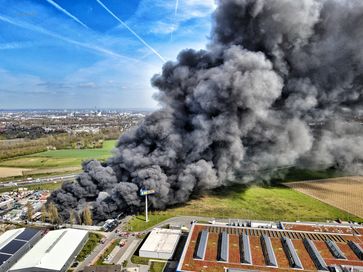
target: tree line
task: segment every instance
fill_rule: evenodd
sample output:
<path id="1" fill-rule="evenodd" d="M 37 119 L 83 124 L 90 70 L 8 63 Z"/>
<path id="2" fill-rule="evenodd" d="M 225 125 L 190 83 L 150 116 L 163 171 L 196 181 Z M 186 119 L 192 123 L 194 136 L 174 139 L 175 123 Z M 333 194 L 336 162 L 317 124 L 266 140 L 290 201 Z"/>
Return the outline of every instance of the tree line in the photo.
<path id="1" fill-rule="evenodd" d="M 99 148 L 103 148 L 103 141 L 106 137 L 103 133 L 95 134 L 89 134 L 85 133 L 76 135 L 68 134 L 52 135 L 45 137 L 33 140 L 29 139 L 5 140 L 0 140 L 0 160 L 2 160 L 32 154 L 49 150 L 64 149 L 82 149 L 89 148 L 87 149 Z"/>
<path id="2" fill-rule="evenodd" d="M 53 224 L 58 225 L 63 223 L 61 216 L 59 214 L 58 209 L 55 204 L 51 202 L 51 203 L 43 205 L 41 209 L 41 221 L 44 223 L 48 222 Z M 85 206 L 81 213 L 79 213 L 71 209 L 69 212 L 69 223 L 72 225 L 77 224 L 92 225 L 93 223 L 92 213 L 89 206 Z M 34 208 L 31 202 L 27 202 L 26 207 L 27 211 L 26 212 L 26 217 L 29 222 L 33 221 L 34 219 L 33 217 L 35 213 Z"/>

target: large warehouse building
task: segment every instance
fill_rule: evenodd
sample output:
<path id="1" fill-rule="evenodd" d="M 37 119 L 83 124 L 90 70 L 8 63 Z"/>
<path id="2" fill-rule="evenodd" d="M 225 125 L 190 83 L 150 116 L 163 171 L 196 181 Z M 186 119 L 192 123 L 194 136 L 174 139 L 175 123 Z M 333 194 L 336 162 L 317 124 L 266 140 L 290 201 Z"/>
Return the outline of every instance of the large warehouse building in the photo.
<path id="1" fill-rule="evenodd" d="M 181 230 L 170 229 L 155 228 L 151 232 L 139 251 L 139 255 L 142 257 L 152 258 L 165 259 L 171 259 L 177 246 L 179 240 L 181 236 Z"/>
<path id="2" fill-rule="evenodd" d="M 285 224 L 283 229 L 273 229 L 204 224 L 193 224 L 178 266 L 177 271 L 211 271 L 230 272 L 253 271 L 292 271 L 296 270 L 311 271 L 363 271 L 363 227 L 318 226 L 314 224 Z"/>
<path id="3" fill-rule="evenodd" d="M 24 255 L 41 237 L 41 233 L 39 230 L 28 228 L 21 228 L 17 229 L 10 230 L 4 233 L 0 237 L 0 272 L 8 271 L 8 269 Z"/>
<path id="4" fill-rule="evenodd" d="M 88 237 L 88 232 L 83 230 L 69 229 L 62 229 L 48 232 L 39 242 L 14 265 L 13 265 L 9 271 L 14 272 L 39 272 L 43 271 L 52 272 L 63 272 L 67 270 L 74 260 L 74 259 L 87 241 Z"/>

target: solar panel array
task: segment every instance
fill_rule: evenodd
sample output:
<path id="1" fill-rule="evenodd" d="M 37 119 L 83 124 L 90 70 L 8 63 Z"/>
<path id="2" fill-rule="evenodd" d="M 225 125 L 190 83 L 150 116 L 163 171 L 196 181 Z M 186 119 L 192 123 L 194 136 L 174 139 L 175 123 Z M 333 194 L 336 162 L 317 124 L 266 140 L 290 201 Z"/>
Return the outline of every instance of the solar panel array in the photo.
<path id="1" fill-rule="evenodd" d="M 36 235 L 39 231 L 35 229 L 26 229 L 22 232 L 12 240 L 3 247 L 0 250 L 0 266 L 9 259 L 24 246 Z"/>
<path id="2" fill-rule="evenodd" d="M 199 259 L 204 259 L 205 254 L 206 250 L 207 243 L 208 237 L 208 231 L 204 230 L 200 233 L 199 240 L 199 242 L 197 247 L 197 251 L 196 252 L 195 257 Z"/>
<path id="3" fill-rule="evenodd" d="M 290 238 L 285 237 L 281 238 L 281 239 L 284 251 L 289 261 L 290 266 L 294 268 L 302 269 L 303 267 L 299 257 L 298 256 L 294 246 Z"/>
<path id="4" fill-rule="evenodd" d="M 316 267 L 320 270 L 328 271 L 327 265 L 316 248 L 313 242 L 310 240 L 306 238 L 303 241 L 305 247 L 314 263 Z"/>
<path id="5" fill-rule="evenodd" d="M 335 242 L 331 240 L 327 240 L 326 243 L 327 246 L 334 257 L 338 259 L 346 259 L 345 255 L 344 254 L 336 244 Z"/>
<path id="6" fill-rule="evenodd" d="M 31 240 L 39 231 L 40 230 L 28 228 L 26 229 L 15 238 L 15 239 L 27 241 Z"/>
<path id="7" fill-rule="evenodd" d="M 240 235 L 240 249 L 241 263 L 250 264 L 252 264 L 252 258 L 250 248 L 250 243 L 249 236 L 243 233 L 241 237 Z"/>
<path id="8" fill-rule="evenodd" d="M 227 262 L 228 260 L 229 242 L 229 237 L 227 233 L 226 232 L 222 232 L 220 235 L 219 250 L 219 260 L 222 261 Z"/>
<path id="9" fill-rule="evenodd" d="M 356 243 L 353 241 L 348 241 L 348 244 L 349 246 L 355 254 L 360 260 L 363 260 L 363 251 L 361 247 Z"/>
<path id="10" fill-rule="evenodd" d="M 264 236 L 261 236 L 261 242 L 262 248 L 266 263 L 269 266 L 273 266 L 277 267 L 277 262 L 276 257 L 273 250 L 271 242 L 270 237 L 266 235 L 262 235 Z"/>
<path id="11" fill-rule="evenodd" d="M 5 254 L 0 253 L 0 266 L 5 262 L 11 257 L 11 255 Z"/>

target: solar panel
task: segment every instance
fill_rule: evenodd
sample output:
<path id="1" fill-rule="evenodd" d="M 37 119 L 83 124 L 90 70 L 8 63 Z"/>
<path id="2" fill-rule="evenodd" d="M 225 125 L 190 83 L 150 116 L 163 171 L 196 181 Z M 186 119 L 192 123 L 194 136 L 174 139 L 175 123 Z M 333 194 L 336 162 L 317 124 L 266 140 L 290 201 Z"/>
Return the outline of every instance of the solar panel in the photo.
<path id="1" fill-rule="evenodd" d="M 314 263 L 316 267 L 320 270 L 328 271 L 327 265 L 316 248 L 314 244 L 310 239 L 304 238 L 303 242 L 305 247 Z"/>
<path id="2" fill-rule="evenodd" d="M 0 266 L 5 262 L 11 257 L 11 255 L 3 254 L 0 253 Z"/>
<path id="3" fill-rule="evenodd" d="M 303 268 L 302 264 L 296 252 L 295 248 L 292 243 L 290 238 L 284 237 L 281 238 L 282 242 L 283 248 L 288 259 L 291 267 L 301 269 Z"/>
<path id="4" fill-rule="evenodd" d="M 207 244 L 208 236 L 208 231 L 204 230 L 200 233 L 199 240 L 199 242 L 197 247 L 197 251 L 195 255 L 197 259 L 204 259 Z"/>
<path id="5" fill-rule="evenodd" d="M 16 240 L 14 240 L 10 242 L 0 250 L 1 251 L 0 253 L 4 253 L 13 254 L 17 252 L 21 247 L 27 243 L 28 242 Z"/>
<path id="6" fill-rule="evenodd" d="M 15 239 L 28 241 L 32 239 L 39 231 L 36 229 L 26 228 L 28 229 L 26 229 L 15 238 Z"/>
<path id="7" fill-rule="evenodd" d="M 243 233 L 240 239 L 240 249 L 241 263 L 252 264 L 252 259 L 251 255 L 250 246 L 249 236 L 244 233 Z"/>
<path id="8" fill-rule="evenodd" d="M 261 236 L 261 243 L 265 260 L 267 265 L 272 266 L 277 266 L 277 262 L 272 246 L 271 241 L 269 236 L 265 235 Z"/>
<path id="9" fill-rule="evenodd" d="M 219 260 L 227 262 L 228 260 L 228 250 L 229 246 L 228 243 L 229 243 L 228 239 L 229 237 L 227 233 L 226 232 L 222 232 L 220 235 L 219 252 Z"/>
<path id="10" fill-rule="evenodd" d="M 336 244 L 335 242 L 329 239 L 327 240 L 326 241 L 327 246 L 334 257 L 340 259 L 346 259 L 345 255 L 343 253 L 340 249 Z"/>
<path id="11" fill-rule="evenodd" d="M 360 260 L 363 260 L 363 251 L 361 247 L 356 243 L 352 241 L 348 241 L 348 244 L 349 246 L 356 255 Z"/>

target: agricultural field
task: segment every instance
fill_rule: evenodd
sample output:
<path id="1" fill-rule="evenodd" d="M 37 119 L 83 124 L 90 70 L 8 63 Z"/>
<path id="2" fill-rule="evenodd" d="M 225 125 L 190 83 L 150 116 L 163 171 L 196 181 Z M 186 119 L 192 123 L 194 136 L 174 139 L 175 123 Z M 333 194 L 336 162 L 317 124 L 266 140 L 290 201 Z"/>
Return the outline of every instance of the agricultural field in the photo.
<path id="1" fill-rule="evenodd" d="M 298 182 L 294 182 L 286 183 L 286 185 L 293 189 L 297 191 L 305 194 L 342 210 L 344 210 L 359 217 L 363 218 L 363 203 L 362 199 L 363 193 L 363 177 L 342 177 L 338 178 L 326 179 L 321 180 Z"/>
<path id="2" fill-rule="evenodd" d="M 129 228 L 135 231 L 143 230 L 174 216 L 200 216 L 216 218 L 237 218 L 280 221 L 320 221 L 333 220 L 339 218 L 345 220 L 352 220 L 362 222 L 363 220 L 356 216 L 299 192 L 285 186 L 273 186 L 265 187 L 255 186 L 247 187 L 243 185 L 237 185 L 229 187 L 221 188 L 210 192 L 203 196 L 197 197 L 184 204 L 170 208 L 164 211 L 155 211 L 149 214 L 149 222 L 145 223 L 143 215 L 135 216 L 129 223 Z"/>
<path id="3" fill-rule="evenodd" d="M 29 172 L 30 175 L 34 174 L 48 173 L 71 172 L 75 172 L 80 170 L 82 161 L 92 159 L 104 160 L 111 156 L 111 152 L 116 142 L 115 140 L 104 141 L 103 148 L 97 149 L 77 149 L 55 150 L 47 151 L 25 156 L 23 156 L 8 160 L 0 161 L 0 167 L 12 168 L 26 168 Z M 0 169 L 0 178 L 1 176 L 1 168 Z"/>
<path id="4" fill-rule="evenodd" d="M 4 178 L 18 176 L 24 175 L 23 174 L 24 171 L 29 171 L 30 169 L 23 168 L 11 167 L 0 167 L 0 178 Z"/>

